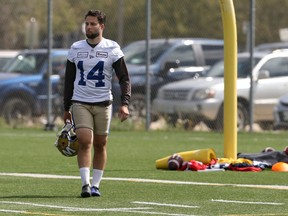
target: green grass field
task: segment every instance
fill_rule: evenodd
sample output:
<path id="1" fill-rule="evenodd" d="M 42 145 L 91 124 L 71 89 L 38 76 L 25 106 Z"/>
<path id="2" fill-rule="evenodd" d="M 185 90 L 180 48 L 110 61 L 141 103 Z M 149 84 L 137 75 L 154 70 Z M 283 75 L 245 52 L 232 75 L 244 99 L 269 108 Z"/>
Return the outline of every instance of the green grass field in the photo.
<path id="1" fill-rule="evenodd" d="M 233 171 L 219 172 L 187 172 L 159 170 L 155 169 L 155 160 L 169 155 L 176 152 L 207 148 L 214 148 L 217 157 L 223 157 L 223 134 L 208 132 L 158 131 L 149 132 L 137 131 L 111 131 L 108 147 L 108 161 L 101 187 L 102 197 L 80 198 L 81 183 L 75 157 L 69 158 L 63 157 L 54 146 L 57 132 L 49 132 L 38 129 L 0 129 L 0 162 L 0 215 L 45 215 L 49 216 L 76 215 L 124 215 L 167 215 L 180 216 L 187 215 L 240 216 L 255 215 L 259 216 L 272 215 L 288 215 L 288 173 L 267 170 L 260 172 L 237 172 Z M 288 143 L 287 133 L 238 133 L 238 152 L 253 153 L 259 152 L 267 146 L 271 146 L 278 150 L 282 150 Z"/>

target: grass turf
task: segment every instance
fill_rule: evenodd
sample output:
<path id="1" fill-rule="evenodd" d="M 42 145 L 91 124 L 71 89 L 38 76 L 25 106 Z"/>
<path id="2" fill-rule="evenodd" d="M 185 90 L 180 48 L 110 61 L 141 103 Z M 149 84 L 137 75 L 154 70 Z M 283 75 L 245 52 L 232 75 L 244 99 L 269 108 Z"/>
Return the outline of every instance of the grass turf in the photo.
<path id="1" fill-rule="evenodd" d="M 155 165 L 155 160 L 176 152 L 207 148 L 214 148 L 217 157 L 223 157 L 223 133 L 201 132 L 167 131 L 146 132 L 140 131 L 111 131 L 108 147 L 108 161 L 101 187 L 102 196 L 98 198 L 91 198 L 83 199 L 79 197 L 81 184 L 76 161 L 76 157 L 70 158 L 63 157 L 53 145 L 56 138 L 55 132 L 44 131 L 40 129 L 1 129 L 0 134 L 1 139 L 0 144 L 1 148 L 0 155 L 1 160 L 0 173 L 25 173 L 63 175 L 72 177 L 67 179 L 36 178 L 8 176 L 0 175 L 0 215 L 17 215 L 21 214 L 36 215 L 145 215 L 242 215 L 287 215 L 288 208 L 287 181 L 288 173 L 280 173 L 267 170 L 258 173 L 250 172 L 208 172 L 204 173 L 156 170 Z M 271 146 L 278 150 L 282 150 L 288 143 L 287 133 L 238 133 L 238 152 L 254 153 L 259 152 L 267 146 Z M 282 190 L 255 187 L 258 185 L 275 185 L 286 186 Z M 164 180 L 168 182 L 137 182 L 139 178 L 153 180 Z M 204 183 L 199 186 L 195 183 Z M 68 209 L 71 207 L 79 209 Z"/>

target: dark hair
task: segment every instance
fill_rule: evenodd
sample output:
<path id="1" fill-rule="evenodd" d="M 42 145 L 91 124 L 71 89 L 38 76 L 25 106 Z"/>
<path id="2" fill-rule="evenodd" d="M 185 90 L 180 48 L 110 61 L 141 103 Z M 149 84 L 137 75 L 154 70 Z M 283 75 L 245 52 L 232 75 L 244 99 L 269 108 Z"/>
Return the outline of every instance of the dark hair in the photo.
<path id="1" fill-rule="evenodd" d="M 106 14 L 102 12 L 99 10 L 89 10 L 85 16 L 85 20 L 88 16 L 92 16 L 97 17 L 99 23 L 101 24 L 105 24 L 106 20 Z"/>

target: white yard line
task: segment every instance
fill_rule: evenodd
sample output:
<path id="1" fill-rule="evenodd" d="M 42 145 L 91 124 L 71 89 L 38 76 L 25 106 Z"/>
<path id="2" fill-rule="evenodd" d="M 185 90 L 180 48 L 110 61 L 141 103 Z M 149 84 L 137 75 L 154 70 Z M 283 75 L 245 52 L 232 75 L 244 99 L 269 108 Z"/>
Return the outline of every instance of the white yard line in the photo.
<path id="1" fill-rule="evenodd" d="M 56 214 L 47 213 L 43 212 L 34 212 L 24 211 L 14 210 L 0 209 L 0 212 L 7 213 L 21 214 L 30 215 L 35 215 L 50 216 L 64 216 L 64 215 Z M 67 215 L 65 215 L 65 216 L 69 216 Z"/>
<path id="2" fill-rule="evenodd" d="M 124 208 L 103 208 L 99 209 L 95 208 L 79 208 L 64 206 L 50 205 L 34 203 L 2 201 L 0 199 L 0 204 L 4 204 L 19 205 L 39 207 L 52 208 L 60 209 L 63 211 L 73 211 L 82 212 L 86 211 L 103 212 L 120 212 L 135 213 L 155 215 L 178 216 L 196 216 L 194 215 L 181 214 L 173 213 L 157 212 L 149 211 L 154 208 L 146 207 Z M 231 184 L 217 183 L 197 182 L 183 181 L 161 180 L 153 179 L 131 178 L 122 178 L 104 177 L 103 180 L 112 181 L 119 181 L 134 182 L 147 183 L 166 184 L 189 185 L 214 186 L 224 186 L 237 187 L 256 188 L 269 189 L 284 190 L 288 190 L 288 186 L 282 185 L 263 185 L 241 184 Z M 65 179 L 80 179 L 80 176 L 55 175 L 49 174 L 42 174 L 20 173 L 0 173 L 0 176 L 26 177 L 33 178 Z M 138 204 L 148 205 L 155 206 L 165 206 L 183 208 L 199 208 L 199 206 L 193 206 L 173 204 L 162 203 L 146 202 L 135 201 L 131 203 Z M 245 201 L 225 200 L 212 200 L 210 201 L 215 202 L 245 204 L 270 205 L 284 205 L 284 203 L 262 202 L 249 202 Z M 15 210 L 0 209 L 0 212 L 6 213 L 25 214 L 36 214 L 36 212 L 21 211 Z M 44 211 L 41 215 L 52 215 L 54 214 L 44 213 Z"/>
<path id="3" fill-rule="evenodd" d="M 191 185 L 212 186 L 229 186 L 234 187 L 255 188 L 268 189 L 283 190 L 288 190 L 288 186 L 284 185 L 265 185 L 243 184 L 229 184 L 219 183 L 197 182 L 184 181 L 162 180 L 153 179 L 131 178 L 120 178 L 108 177 L 104 177 L 103 180 L 112 181 L 125 181 L 132 182 L 151 183 L 170 184 L 187 185 Z M 0 176 L 8 176 L 23 177 L 40 178 L 61 179 L 80 179 L 80 177 L 78 176 L 55 175 L 49 174 L 40 174 L 20 173 L 0 173 Z"/>
<path id="4" fill-rule="evenodd" d="M 215 200 L 213 199 L 210 201 L 215 202 L 231 203 L 245 204 L 249 204 L 262 205 L 284 205 L 284 203 L 267 202 L 261 202 L 241 201 L 229 200 L 225 200 L 219 199 L 221 200 Z"/>
<path id="5" fill-rule="evenodd" d="M 146 214 L 155 215 L 159 215 L 174 216 L 198 216 L 196 215 L 192 215 L 188 214 L 190 215 L 185 214 L 171 213 L 157 212 L 153 212 L 149 211 L 151 212 L 145 211 L 126 211 L 124 212 L 135 213 Z"/>
<path id="6" fill-rule="evenodd" d="M 185 205 L 171 204 L 161 203 L 149 202 L 145 202 L 135 201 L 131 203 L 136 204 L 141 204 L 148 205 L 163 206 L 173 207 L 186 208 L 199 208 L 199 206 L 191 206 Z"/>
<path id="7" fill-rule="evenodd" d="M 0 201 L 0 204 L 7 204 L 20 205 L 37 207 L 41 207 L 50 208 L 59 209 L 67 211 L 120 211 L 137 210 L 143 210 L 152 209 L 147 207 L 142 208 L 138 207 L 134 208 L 104 208 L 100 209 L 94 208 L 78 208 L 65 206 L 51 205 L 34 203 L 24 202 L 3 201 L 2 201 Z"/>
<path id="8" fill-rule="evenodd" d="M 14 210 L 0 209 L 0 212 L 9 213 L 13 213 L 24 214 L 28 212 L 26 211 L 22 211 Z"/>
<path id="9" fill-rule="evenodd" d="M 142 207 L 130 208 L 103 208 L 99 209 L 95 208 L 79 208 L 63 206 L 50 205 L 33 203 L 23 202 L 0 201 L 0 204 L 5 204 L 22 205 L 27 206 L 42 207 L 49 208 L 60 209 L 64 211 L 83 212 L 89 211 L 90 212 L 121 212 L 134 213 L 147 214 L 156 215 L 177 216 L 196 216 L 194 215 L 181 214 L 173 213 L 158 212 L 146 211 L 142 211 L 145 210 L 149 210 L 153 208 Z M 2 212 L 11 213 L 33 214 L 33 212 L 22 211 L 12 210 L 2 210 Z M 50 215 L 47 213 L 41 213 L 41 215 Z M 1 208 L 0 211 L 1 213 Z M 55 214 L 50 214 L 53 215 Z"/>

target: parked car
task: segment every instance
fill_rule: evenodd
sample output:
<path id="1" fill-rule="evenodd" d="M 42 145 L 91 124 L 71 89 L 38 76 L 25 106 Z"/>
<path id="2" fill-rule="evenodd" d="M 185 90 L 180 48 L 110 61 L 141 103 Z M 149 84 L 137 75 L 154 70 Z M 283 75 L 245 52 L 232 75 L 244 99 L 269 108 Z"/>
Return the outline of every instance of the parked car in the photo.
<path id="1" fill-rule="evenodd" d="M 288 129 L 288 94 L 285 94 L 279 98 L 279 102 L 277 104 L 274 108 L 274 128 L 275 130 L 282 129 Z"/>
<path id="2" fill-rule="evenodd" d="M 0 72 L 0 116 L 4 117 L 8 124 L 20 120 L 25 121 L 35 116 L 39 116 L 45 114 L 47 111 L 48 85 L 48 77 L 47 73 L 48 63 L 48 54 L 46 49 L 40 50 L 26 50 L 18 54 L 12 61 L 3 68 L 3 72 Z M 67 58 L 68 50 L 64 49 L 54 49 L 51 51 L 52 59 L 52 71 L 51 80 L 52 88 L 51 93 L 52 103 L 58 98 L 57 84 L 59 81 L 59 73 L 66 68 L 65 67 Z M 53 104 L 53 112 L 59 109 Z"/>
<path id="3" fill-rule="evenodd" d="M 275 42 L 271 43 L 266 43 L 260 44 L 255 47 L 255 51 L 261 52 L 263 51 L 267 51 L 272 52 L 278 49 L 288 49 L 288 42 Z"/>
<path id="4" fill-rule="evenodd" d="M 158 90 L 161 86 L 170 82 L 188 78 L 199 77 L 201 73 L 223 57 L 224 48 L 223 47 L 223 40 L 200 38 L 176 38 L 172 39 L 154 39 L 150 40 L 151 62 L 149 74 L 151 79 L 151 99 L 153 100 L 156 96 Z M 141 117 L 146 116 L 146 40 L 134 42 L 123 48 L 132 86 L 132 93 L 131 102 L 129 108 L 132 116 Z M 113 92 L 114 98 L 114 106 L 116 110 L 120 103 L 119 96 L 120 91 L 117 79 L 115 79 Z"/>
<path id="5" fill-rule="evenodd" d="M 170 118 L 187 118 L 191 120 L 194 125 L 202 120 L 210 129 L 223 130 L 223 113 L 224 91 L 224 61 L 221 61 L 213 66 L 207 73 L 206 77 L 201 77 L 197 79 L 189 79 L 168 84 L 161 87 L 156 98 L 153 103 L 153 112 L 159 113 Z M 273 108 L 277 103 L 279 97 L 287 92 L 288 82 L 288 51 L 276 51 L 270 54 L 262 53 L 254 53 L 255 65 L 253 70 L 254 90 L 254 121 L 259 124 L 261 128 L 265 129 L 272 128 L 273 120 Z M 250 53 L 243 53 L 238 55 L 238 69 L 237 90 L 238 112 L 238 129 L 243 130 L 248 123 L 249 117 L 248 113 L 249 107 L 250 79 L 249 75 L 250 71 Z"/>
<path id="6" fill-rule="evenodd" d="M 18 50 L 0 50 L 0 70 L 2 69 L 4 65 L 16 56 L 19 52 Z"/>

